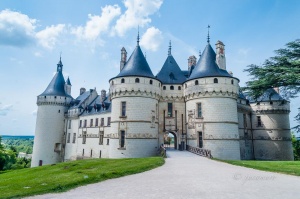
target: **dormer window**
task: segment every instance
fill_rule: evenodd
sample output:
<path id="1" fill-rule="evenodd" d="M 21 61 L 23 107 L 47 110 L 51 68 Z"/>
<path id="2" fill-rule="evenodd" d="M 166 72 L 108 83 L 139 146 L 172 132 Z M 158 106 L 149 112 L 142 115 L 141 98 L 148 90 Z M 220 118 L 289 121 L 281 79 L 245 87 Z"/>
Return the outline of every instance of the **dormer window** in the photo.
<path id="1" fill-rule="evenodd" d="M 214 83 L 218 83 L 218 79 L 216 78 L 214 78 Z"/>
<path id="2" fill-rule="evenodd" d="M 121 80 L 121 83 L 125 83 L 125 79 L 123 77 Z"/>
<path id="3" fill-rule="evenodd" d="M 136 78 L 135 81 L 135 83 L 139 83 L 140 82 L 139 78 Z"/>
<path id="4" fill-rule="evenodd" d="M 195 85 L 198 85 L 199 83 L 197 79 L 195 82 Z"/>
<path id="5" fill-rule="evenodd" d="M 178 90 L 181 90 L 181 86 L 178 86 Z"/>
<path id="6" fill-rule="evenodd" d="M 166 90 L 166 86 L 163 86 L 163 90 Z"/>

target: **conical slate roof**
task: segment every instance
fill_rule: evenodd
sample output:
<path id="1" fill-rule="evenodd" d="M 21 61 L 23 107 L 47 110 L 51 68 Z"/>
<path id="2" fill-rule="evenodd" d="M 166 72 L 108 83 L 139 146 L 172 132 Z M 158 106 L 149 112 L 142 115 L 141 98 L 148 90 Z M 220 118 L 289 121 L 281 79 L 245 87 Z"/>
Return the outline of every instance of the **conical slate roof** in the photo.
<path id="1" fill-rule="evenodd" d="M 266 90 L 261 96 L 256 99 L 255 99 L 248 95 L 245 97 L 251 102 L 249 103 L 260 102 L 277 101 L 281 101 L 286 100 L 272 88 L 270 88 Z"/>
<path id="2" fill-rule="evenodd" d="M 157 74 L 156 78 L 160 80 L 163 84 L 182 84 L 186 79 L 186 78 L 172 55 L 168 55 L 168 56 L 162 68 L 158 74 Z"/>
<path id="3" fill-rule="evenodd" d="M 126 63 L 124 67 L 116 77 L 137 76 L 138 76 L 154 78 L 154 76 L 143 54 L 141 50 L 139 45 L 138 44 L 130 57 Z"/>
<path id="4" fill-rule="evenodd" d="M 71 83 L 69 77 L 68 77 L 66 81 L 66 84 L 71 86 Z"/>
<path id="5" fill-rule="evenodd" d="M 232 77 L 226 70 L 220 69 L 216 63 L 216 54 L 209 43 L 208 43 L 202 54 L 201 58 L 200 59 L 197 63 L 189 78 L 189 80 L 205 77 Z"/>
<path id="6" fill-rule="evenodd" d="M 61 71 L 58 71 L 54 76 L 53 78 L 46 89 L 40 96 L 67 96 L 66 92 L 65 91 L 65 81 L 63 75 Z"/>

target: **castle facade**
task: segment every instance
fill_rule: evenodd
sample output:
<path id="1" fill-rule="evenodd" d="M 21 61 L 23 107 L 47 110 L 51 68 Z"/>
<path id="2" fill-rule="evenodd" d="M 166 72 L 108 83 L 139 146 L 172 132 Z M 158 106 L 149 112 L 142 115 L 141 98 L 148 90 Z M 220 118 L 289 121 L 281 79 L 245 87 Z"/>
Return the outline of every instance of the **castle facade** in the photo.
<path id="1" fill-rule="evenodd" d="M 130 158 L 145 157 L 157 155 L 159 148 L 164 142 L 165 135 L 169 133 L 173 134 L 175 142 L 175 149 L 185 150 L 187 146 L 202 148 L 210 150 L 213 157 L 222 159 L 243 160 L 293 160 L 289 116 L 290 108 L 289 101 L 284 100 L 275 89 L 269 88 L 259 99 L 253 99 L 244 95 L 239 88 L 239 80 L 226 70 L 225 46 L 220 40 L 216 44 L 216 52 L 211 46 L 209 41 L 198 61 L 195 56 L 190 56 L 188 60 L 188 70 L 183 70 L 179 67 L 171 53 L 171 44 L 166 60 L 156 77 L 152 72 L 141 50 L 138 39 L 136 47 L 128 60 L 125 48 L 121 48 L 120 72 L 109 80 L 109 91 L 102 90 L 98 93 L 96 89 L 89 89 L 81 88 L 79 97 L 73 98 L 71 94 L 71 83 L 69 78 L 65 81 L 62 73 L 63 67 L 61 59 L 57 65 L 57 71 L 52 80 L 44 92 L 37 97 L 38 108 L 32 162 L 32 167 L 85 158 Z"/>

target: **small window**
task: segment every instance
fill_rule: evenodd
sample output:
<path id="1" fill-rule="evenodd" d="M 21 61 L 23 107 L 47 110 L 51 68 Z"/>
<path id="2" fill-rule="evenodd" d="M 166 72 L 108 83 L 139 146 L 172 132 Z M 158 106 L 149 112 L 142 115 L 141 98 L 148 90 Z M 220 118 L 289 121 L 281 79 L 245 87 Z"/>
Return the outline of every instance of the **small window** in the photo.
<path id="1" fill-rule="evenodd" d="M 178 86 L 178 90 L 181 90 L 181 86 Z"/>
<path id="2" fill-rule="evenodd" d="M 139 83 L 140 82 L 139 78 L 136 78 L 135 81 L 135 83 Z"/>
<path id="3" fill-rule="evenodd" d="M 185 88 L 187 88 L 187 84 L 185 84 Z"/>
<path id="4" fill-rule="evenodd" d="M 174 90 L 174 86 L 170 86 L 170 90 Z"/>
<path id="5" fill-rule="evenodd" d="M 73 139 L 72 143 L 75 143 L 76 141 L 76 133 L 73 133 Z"/>
<path id="6" fill-rule="evenodd" d="M 244 128 L 248 127 L 247 126 L 247 119 L 246 114 L 243 114 L 243 118 Z"/>
<path id="7" fill-rule="evenodd" d="M 83 148 L 82 155 L 83 157 L 84 155 L 84 150 Z"/>
<path id="8" fill-rule="evenodd" d="M 108 117 L 107 120 L 107 126 L 110 126 L 111 124 L 111 117 Z"/>
<path id="9" fill-rule="evenodd" d="M 46 99 L 46 96 L 43 97 Z"/>
<path id="10" fill-rule="evenodd" d="M 111 85 L 114 85 L 114 81 L 113 82 L 112 80 Z"/>
<path id="11" fill-rule="evenodd" d="M 68 125 L 68 129 L 71 129 L 71 120 L 69 120 Z"/>
<path id="12" fill-rule="evenodd" d="M 126 115 L 126 102 L 121 102 L 121 116 L 125 117 Z"/>
<path id="13" fill-rule="evenodd" d="M 125 146 L 125 131 L 123 130 L 121 130 L 120 135 L 120 148 L 124 148 Z"/>
<path id="14" fill-rule="evenodd" d="M 83 135 L 82 144 L 86 144 L 86 139 L 87 135 L 86 131 L 82 133 L 84 134 Z"/>
<path id="15" fill-rule="evenodd" d="M 60 110 L 58 110 L 58 113 L 60 113 Z"/>
<path id="16" fill-rule="evenodd" d="M 152 86 L 153 82 L 151 79 L 149 82 Z"/>
<path id="17" fill-rule="evenodd" d="M 79 128 L 83 127 L 82 126 L 82 120 L 80 120 L 79 124 Z"/>
<path id="18" fill-rule="evenodd" d="M 216 78 L 214 78 L 214 83 L 218 83 L 218 79 Z"/>
<path id="19" fill-rule="evenodd" d="M 90 127 L 94 126 L 93 125 L 93 119 L 90 119 Z"/>
<path id="20" fill-rule="evenodd" d="M 84 127 L 88 126 L 87 125 L 87 120 L 84 120 Z"/>
<path id="21" fill-rule="evenodd" d="M 199 83 L 197 79 L 195 82 L 195 85 L 198 85 Z"/>
<path id="22" fill-rule="evenodd" d="M 262 127 L 262 125 L 261 116 L 257 116 L 257 125 L 258 127 Z"/>
<path id="23" fill-rule="evenodd" d="M 90 157 L 92 157 L 92 148 L 91 150 Z"/>
<path id="24" fill-rule="evenodd" d="M 234 80 L 231 80 L 231 84 L 234 84 Z"/>
<path id="25" fill-rule="evenodd" d="M 166 90 L 166 86 L 163 86 L 163 90 Z"/>
<path id="26" fill-rule="evenodd" d="M 109 139 L 107 139 L 107 145 L 109 145 Z"/>
<path id="27" fill-rule="evenodd" d="M 172 103 L 168 103 L 168 117 L 172 117 L 173 107 Z"/>
<path id="28" fill-rule="evenodd" d="M 199 138 L 199 148 L 203 148 L 203 137 L 202 132 L 198 132 Z"/>
<path id="29" fill-rule="evenodd" d="M 68 133 L 67 138 L 67 143 L 71 143 L 70 142 L 71 133 Z"/>
<path id="30" fill-rule="evenodd" d="M 57 97 L 58 96 L 54 96 L 55 100 Z"/>
<path id="31" fill-rule="evenodd" d="M 99 145 L 103 145 L 104 132 L 102 131 L 100 131 L 99 134 Z"/>
<path id="32" fill-rule="evenodd" d="M 257 105 L 260 105 L 260 102 L 257 102 Z"/>
<path id="33" fill-rule="evenodd" d="M 160 82 L 159 84 L 159 88 L 161 86 Z"/>
<path id="34" fill-rule="evenodd" d="M 121 80 L 121 83 L 125 83 L 125 79 L 123 77 Z"/>
<path id="35" fill-rule="evenodd" d="M 198 118 L 201 118 L 202 116 L 202 104 L 201 103 L 197 103 L 197 111 L 198 115 L 197 113 Z"/>
<path id="36" fill-rule="evenodd" d="M 104 118 L 101 118 L 100 126 L 103 127 L 104 125 Z"/>
<path id="37" fill-rule="evenodd" d="M 273 103 L 274 102 L 270 101 L 270 105 L 273 105 Z"/>
<path id="38" fill-rule="evenodd" d="M 99 119 L 97 117 L 95 121 L 95 126 L 97 127 L 99 124 Z"/>

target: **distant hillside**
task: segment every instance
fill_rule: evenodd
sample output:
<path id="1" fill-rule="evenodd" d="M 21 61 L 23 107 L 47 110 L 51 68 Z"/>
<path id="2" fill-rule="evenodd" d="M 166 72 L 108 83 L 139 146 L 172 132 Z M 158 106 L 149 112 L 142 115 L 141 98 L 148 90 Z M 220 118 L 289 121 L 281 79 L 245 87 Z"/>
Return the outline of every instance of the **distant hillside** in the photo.
<path id="1" fill-rule="evenodd" d="M 30 140 L 35 138 L 33 137 L 35 136 L 19 136 L 5 135 L 0 135 L 2 138 L 2 140 L 13 139 Z"/>
<path id="2" fill-rule="evenodd" d="M 2 143 L 6 149 L 13 149 L 17 154 L 20 152 L 24 152 L 28 154 L 32 154 L 33 146 L 34 136 L 17 136 L 5 135 L 1 135 L 2 139 Z"/>

